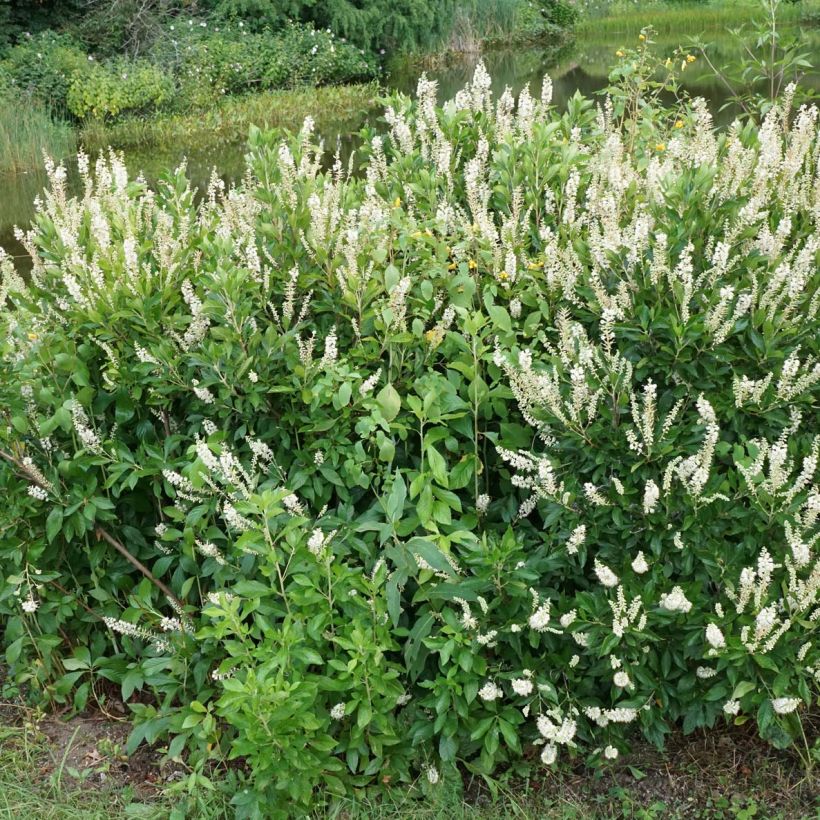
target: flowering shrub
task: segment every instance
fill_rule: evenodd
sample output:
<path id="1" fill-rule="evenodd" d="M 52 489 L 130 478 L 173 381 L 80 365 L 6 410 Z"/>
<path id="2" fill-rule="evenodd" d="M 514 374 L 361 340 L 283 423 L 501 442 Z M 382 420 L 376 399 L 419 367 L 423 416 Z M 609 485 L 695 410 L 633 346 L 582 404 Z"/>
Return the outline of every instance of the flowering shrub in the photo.
<path id="1" fill-rule="evenodd" d="M 64 109 L 69 88 L 74 79 L 85 74 L 88 69 L 88 55 L 71 36 L 47 31 L 24 39 L 9 50 L 0 62 L 0 85 L 7 87 L 15 93 L 29 94 L 60 110 Z"/>
<path id="2" fill-rule="evenodd" d="M 318 785 L 332 794 L 414 778 L 427 790 L 458 763 L 484 776 L 580 756 L 596 764 L 613 760 L 636 729 L 658 745 L 677 721 L 687 730 L 755 719 L 762 735 L 780 746 L 797 736 L 820 679 L 817 457 L 820 143 L 815 107 L 792 111 L 787 96 L 763 120 L 716 134 L 704 101 L 685 103 L 669 116 L 626 106 L 650 125 L 630 123 L 578 96 L 558 113 L 547 78 L 541 96 L 491 98 L 489 78 L 480 66 L 471 84 L 440 109 L 433 84 L 423 79 L 415 103 L 398 97 L 386 111 L 387 134 L 366 135 L 362 173 L 324 164 L 309 124 L 292 140 L 253 132 L 246 179 L 236 190 L 214 181 L 198 206 L 181 169 L 152 191 L 116 158 L 79 162 L 84 192 L 71 198 L 59 167 L 24 241 L 34 262 L 28 283 L 2 260 L 0 359 L 0 487 L 3 491 L 0 605 L 11 681 L 78 708 L 105 695 L 102 678 L 118 684 L 137 721 L 131 744 L 167 738 L 171 757 L 187 748 L 196 773 L 208 759 L 241 758 L 254 776 L 236 798 L 239 815 L 309 804 Z"/>
<path id="3" fill-rule="evenodd" d="M 349 83 L 373 78 L 376 73 L 374 61 L 361 51 L 337 37 L 328 30 L 318 30 L 309 25 L 290 23 L 275 31 L 252 32 L 242 23 L 232 26 L 215 26 L 189 20 L 187 24 L 179 22 L 169 31 L 170 41 L 163 41 L 154 49 L 153 58 L 160 64 L 172 67 L 181 87 L 178 107 L 183 108 L 206 102 L 215 96 L 266 89 Z"/>

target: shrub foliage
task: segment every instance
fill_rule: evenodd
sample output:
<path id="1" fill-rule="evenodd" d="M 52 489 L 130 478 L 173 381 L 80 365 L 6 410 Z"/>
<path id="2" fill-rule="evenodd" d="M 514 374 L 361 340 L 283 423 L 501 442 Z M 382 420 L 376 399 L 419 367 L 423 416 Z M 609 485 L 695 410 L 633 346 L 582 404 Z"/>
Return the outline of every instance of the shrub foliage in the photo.
<path id="1" fill-rule="evenodd" d="M 60 167 L 24 240 L 35 263 L 28 283 L 2 261 L 0 360 L 0 486 L 3 492 L 0 605 L 10 682 L 79 709 L 118 686 L 137 723 L 131 742 L 166 740 L 172 757 L 187 748 L 195 772 L 211 759 L 241 758 L 254 776 L 237 798 L 240 814 L 296 810 L 321 786 L 333 794 L 420 777 L 425 790 L 458 765 L 486 776 L 580 756 L 599 764 L 618 755 L 635 729 L 659 745 L 673 722 L 687 730 L 754 719 L 763 736 L 782 746 L 801 734 L 800 712 L 814 698 L 820 674 L 817 456 L 820 142 L 815 108 L 794 111 L 786 98 L 763 121 L 716 134 L 702 100 L 670 110 L 573 99 L 564 113 L 551 107 L 548 79 L 541 97 L 493 98 L 481 66 L 471 84 L 442 109 L 425 79 L 416 101 L 393 100 L 384 136 L 366 135 L 361 174 L 324 163 L 309 124 L 293 139 L 253 132 L 246 180 L 234 190 L 215 180 L 198 205 L 181 169 L 153 190 L 128 176 L 120 159 L 79 160 L 83 192 L 70 196 Z"/>
<path id="2" fill-rule="evenodd" d="M 112 119 L 124 114 L 142 114 L 157 110 L 187 111 L 208 104 L 228 94 L 242 94 L 260 90 L 348 83 L 371 79 L 376 75 L 375 62 L 361 51 L 325 30 L 315 30 L 311 25 L 289 24 L 275 32 L 252 33 L 243 25 L 221 27 L 191 18 L 165 26 L 166 37 L 159 39 L 147 56 L 130 59 L 119 57 L 99 60 L 69 36 L 48 31 L 28 38 L 14 46 L 0 62 L 0 90 L 26 93 L 77 119 Z"/>

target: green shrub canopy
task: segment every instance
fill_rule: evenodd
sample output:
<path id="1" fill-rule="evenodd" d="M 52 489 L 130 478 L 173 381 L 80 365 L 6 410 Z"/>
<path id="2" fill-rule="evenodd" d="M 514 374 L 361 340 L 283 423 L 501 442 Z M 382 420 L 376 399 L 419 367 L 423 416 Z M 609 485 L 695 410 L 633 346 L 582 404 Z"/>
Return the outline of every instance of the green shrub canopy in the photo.
<path id="1" fill-rule="evenodd" d="M 0 360 L 1 607 L 10 680 L 77 709 L 104 695 L 101 678 L 118 683 L 137 720 L 131 743 L 169 738 L 171 756 L 187 748 L 194 767 L 211 757 L 242 758 L 251 774 L 242 810 L 284 814 L 310 802 L 319 785 L 334 794 L 417 776 L 428 790 L 457 763 L 486 776 L 583 756 L 595 764 L 615 758 L 635 729 L 659 745 L 673 722 L 687 730 L 754 718 L 763 736 L 781 746 L 800 734 L 800 711 L 813 700 L 820 676 L 817 456 L 820 158 L 816 108 L 793 111 L 785 98 L 762 121 L 715 132 L 704 102 L 642 112 L 638 123 L 577 96 L 563 113 L 551 106 L 548 79 L 540 96 L 491 98 L 489 78 L 480 66 L 471 84 L 441 108 L 433 84 L 422 78 L 415 102 L 397 97 L 386 112 L 387 134 L 367 136 L 362 174 L 324 165 L 309 124 L 293 139 L 253 131 L 246 180 L 229 190 L 216 178 L 198 205 L 181 169 L 154 188 L 127 177 L 121 158 L 79 159 L 84 191 L 72 198 L 59 167 L 24 240 L 35 263 L 28 283 L 2 260 Z"/>

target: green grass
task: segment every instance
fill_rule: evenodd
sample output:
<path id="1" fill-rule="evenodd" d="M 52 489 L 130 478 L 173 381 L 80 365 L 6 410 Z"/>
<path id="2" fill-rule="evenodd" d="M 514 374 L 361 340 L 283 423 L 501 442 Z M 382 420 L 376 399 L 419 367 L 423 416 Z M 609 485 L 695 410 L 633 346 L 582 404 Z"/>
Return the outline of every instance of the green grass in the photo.
<path id="1" fill-rule="evenodd" d="M 130 799 L 130 792 L 112 793 L 99 789 L 89 789 L 87 783 L 72 778 L 58 760 L 50 755 L 43 739 L 32 727 L 16 728 L 0 725 L 0 818 L 14 820 L 24 817 L 40 820 L 100 820 L 121 815 Z"/>
<path id="2" fill-rule="evenodd" d="M 504 40 L 513 35 L 519 23 L 522 0 L 466 0 L 456 7 L 451 26 L 446 41 L 442 43 L 439 50 L 463 53 L 477 53 L 481 51 L 483 42 Z"/>
<path id="3" fill-rule="evenodd" d="M 0 97 L 0 173 L 19 173 L 42 167 L 44 153 L 56 159 L 60 159 L 69 155 L 73 152 L 75 144 L 75 133 L 69 124 L 55 120 L 46 108 L 28 100 L 14 99 L 10 96 Z"/>
<path id="4" fill-rule="evenodd" d="M 187 150 L 202 147 L 216 148 L 222 145 L 245 141 L 251 124 L 267 129 L 277 127 L 298 131 L 307 115 L 313 116 L 319 134 L 333 128 L 342 132 L 352 123 L 358 125 L 363 114 L 375 107 L 379 89 L 376 83 L 273 91 L 238 97 L 225 97 L 210 108 L 186 114 L 159 114 L 146 118 L 128 118 L 115 123 L 89 122 L 80 130 L 80 141 L 89 150 L 95 152 L 110 145 L 118 149 L 173 147 L 184 141 Z"/>
<path id="5" fill-rule="evenodd" d="M 667 4 L 663 3 L 650 3 L 615 11 L 607 16 L 582 18 L 576 28 L 579 38 L 588 33 L 597 37 L 621 33 L 638 33 L 642 27 L 651 25 L 660 34 L 699 34 L 703 31 L 738 27 L 762 16 L 761 4 L 752 0 L 741 0 L 741 2 L 709 4 L 700 2 Z M 800 3 L 781 3 L 778 15 L 781 24 L 794 24 L 800 22 L 803 17 L 811 15 L 818 6 L 815 0 L 804 0 Z"/>

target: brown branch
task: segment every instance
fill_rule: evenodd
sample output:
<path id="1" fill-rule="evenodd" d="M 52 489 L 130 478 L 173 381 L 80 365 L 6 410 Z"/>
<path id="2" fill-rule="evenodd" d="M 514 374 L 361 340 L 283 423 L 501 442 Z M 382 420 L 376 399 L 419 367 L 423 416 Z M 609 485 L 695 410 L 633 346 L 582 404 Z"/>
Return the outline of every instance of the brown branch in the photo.
<path id="1" fill-rule="evenodd" d="M 128 551 L 125 546 L 102 527 L 97 526 L 96 531 L 98 538 L 101 538 L 112 546 L 150 581 L 162 591 L 171 603 L 181 609 L 183 604 L 164 583 L 155 577 L 148 568 Z"/>
<path id="2" fill-rule="evenodd" d="M 183 604 L 162 581 L 156 578 L 146 566 L 128 551 L 124 545 L 102 527 L 97 524 L 96 533 L 98 538 L 104 540 L 112 546 L 153 584 L 160 589 L 172 604 L 177 607 L 182 608 Z M 25 479 L 44 489 L 48 489 L 21 461 L 9 453 L 0 449 L 0 456 L 17 468 Z"/>

